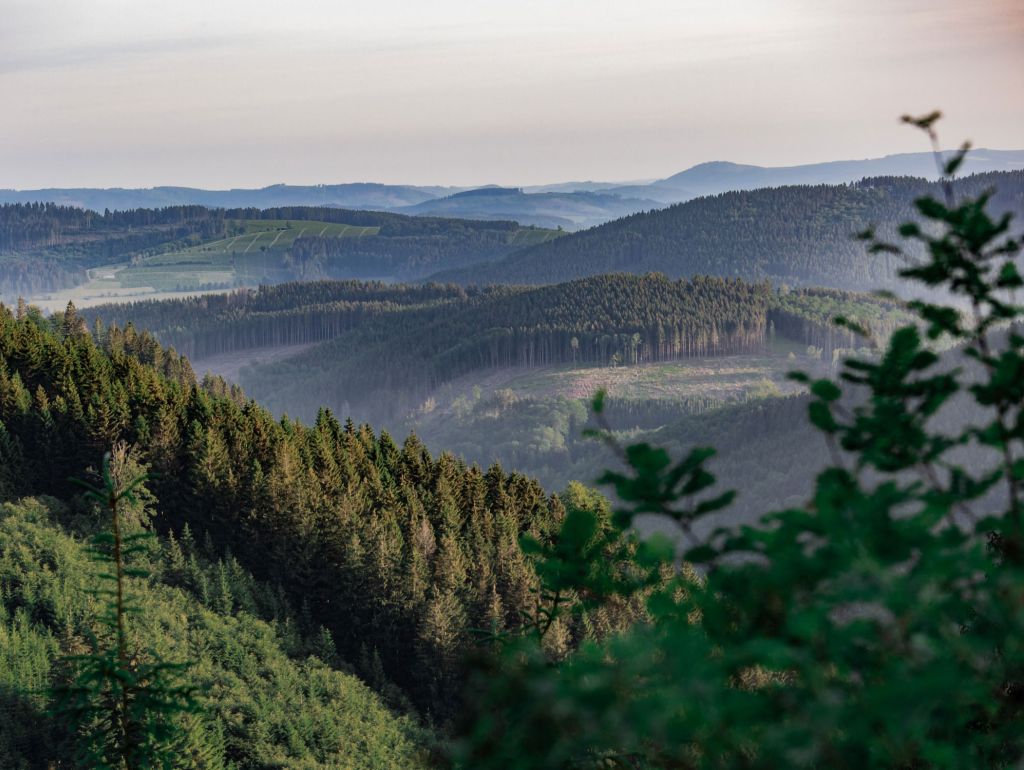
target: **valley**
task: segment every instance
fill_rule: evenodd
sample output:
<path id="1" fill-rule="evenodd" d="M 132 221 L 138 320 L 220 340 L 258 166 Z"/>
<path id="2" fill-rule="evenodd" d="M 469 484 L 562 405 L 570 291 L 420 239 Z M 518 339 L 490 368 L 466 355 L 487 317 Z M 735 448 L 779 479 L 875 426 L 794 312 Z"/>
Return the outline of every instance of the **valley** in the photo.
<path id="1" fill-rule="evenodd" d="M 204 707 L 211 728 L 192 728 L 185 744 L 198 754 L 235 757 L 238 767 L 433 767 L 427 747 L 451 749 L 473 695 L 474 655 L 501 655 L 498 639 L 522 641 L 542 625 L 541 670 L 646 627 L 657 592 L 672 606 L 726 566 L 681 560 L 744 536 L 759 544 L 782 530 L 763 517 L 806 517 L 814 533 L 852 495 L 847 467 L 876 448 L 866 431 L 906 432 L 878 453 L 877 467 L 900 483 L 912 469 L 896 454 L 931 451 L 911 416 L 930 409 L 937 430 L 966 432 L 983 414 L 961 395 L 945 403 L 949 377 L 985 371 L 956 353 L 927 387 L 907 378 L 944 360 L 965 303 L 945 308 L 864 287 L 899 287 L 895 256 L 912 263 L 943 249 L 865 249 L 849 232 L 875 223 L 887 238 L 935 186 L 920 179 L 873 179 L 849 185 L 775 188 L 709 197 L 574 232 L 498 220 L 444 218 L 331 208 L 235 209 L 175 208 L 99 214 L 53 206 L 5 207 L 0 276 L 5 292 L 36 291 L 0 308 L 0 577 L 16 607 L 6 637 L 38 653 L 31 663 L 10 663 L 19 690 L 59 673 L 62 656 L 103 624 L 51 569 L 78 585 L 90 584 L 80 534 L 96 531 L 99 499 L 134 533 L 155 541 L 119 578 L 145 608 L 145 621 L 130 631 L 156 657 L 200 656 L 189 675 L 221 701 Z M 71 742 L 34 694 L 0 732 L 0 758 L 37 755 L 42 733 Z M 960 474 L 981 474 L 997 452 L 936 441 L 958 465 L 948 473 L 978 504 L 998 508 L 1008 497 Z M 967 197 L 998 181 L 992 208 L 1007 215 L 1024 211 L 1024 178 L 1012 171 L 958 179 L 954 191 Z M 521 196 L 499 192 L 441 197 L 443 212 L 479 213 L 475 201 Z M 102 480 L 114 496 L 76 497 L 75 473 Z M 645 584 L 595 601 L 604 581 L 625 586 L 646 569 Z M 120 500 L 115 486 L 142 471 L 140 493 Z M 1014 285 L 1017 263 L 1006 257 L 997 280 Z M 844 393 L 836 382 L 873 388 L 872 399 Z M 561 595 L 548 580 L 591 581 Z M 858 544 L 859 531 L 840 520 L 840 537 Z M 270 732 L 238 722 L 240 708 Z M 1016 339 L 997 326 L 993 345 Z"/>
<path id="2" fill-rule="evenodd" d="M 0 11 L 0 693 L 0 770 L 1024 770 L 1024 0 L 798 0 L 370 3 L 116 0 L 6 1 Z"/>
<path id="3" fill-rule="evenodd" d="M 572 480 L 594 481 L 616 458 L 583 432 L 592 425 L 590 403 L 599 390 L 607 393 L 610 424 L 623 441 L 665 441 L 701 424 L 742 423 L 755 413 L 791 413 L 793 398 L 804 389 L 787 377 L 793 369 L 827 377 L 835 371 L 837 357 L 868 343 L 831 325 L 829 320 L 840 313 L 870 330 L 880 345 L 907 316 L 899 303 L 860 294 L 823 290 L 776 291 L 764 285 L 714 279 L 684 281 L 620 275 L 539 288 L 517 287 L 462 288 L 451 285 L 327 281 L 276 286 L 183 300 L 100 306 L 81 311 L 90 324 L 146 329 L 188 357 L 200 378 L 208 371 L 238 385 L 273 413 L 312 422 L 325 406 L 340 418 L 380 426 L 396 437 L 413 434 L 435 453 L 447 452 L 485 469 L 494 465 L 539 479 L 548 489 L 564 489 Z M 723 475 L 780 504 L 787 496 L 771 463 L 752 467 L 737 456 L 748 450 L 738 433 L 728 448 L 731 455 Z M 761 427 L 748 433 L 749 444 L 771 440 Z"/>

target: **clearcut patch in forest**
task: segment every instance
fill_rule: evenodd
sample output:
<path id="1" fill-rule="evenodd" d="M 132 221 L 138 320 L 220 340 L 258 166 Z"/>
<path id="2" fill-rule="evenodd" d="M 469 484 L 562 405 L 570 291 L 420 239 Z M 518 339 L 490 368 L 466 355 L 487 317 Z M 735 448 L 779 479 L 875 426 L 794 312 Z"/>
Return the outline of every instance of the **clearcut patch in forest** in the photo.
<path id="1" fill-rule="evenodd" d="M 78 286 L 29 298 L 30 303 L 49 313 L 64 310 L 69 301 L 81 309 L 114 302 L 129 302 L 146 299 L 179 299 L 204 294 L 221 293 L 224 289 L 215 288 L 172 291 L 158 291 L 148 286 L 125 287 L 116 278 L 116 272 L 120 267 L 92 269 L 89 273 L 94 274 L 104 270 L 107 277 L 96 278 Z"/>
<path id="2" fill-rule="evenodd" d="M 592 481 L 616 461 L 607 448 L 585 436 L 585 428 L 592 423 L 590 401 L 599 388 L 607 391 L 605 418 L 621 440 L 628 443 L 656 433 L 664 443 L 667 430 L 685 431 L 726 414 L 756 414 L 793 402 L 783 397 L 801 392 L 801 388 L 786 376 L 795 369 L 823 375 L 829 367 L 814 349 L 777 336 L 764 353 L 689 359 L 635 366 L 600 367 L 556 366 L 540 369 L 508 369 L 466 376 L 435 390 L 414 416 L 394 426 L 397 432 L 416 432 L 431 449 L 448 451 L 484 468 L 494 463 L 541 479 L 548 488 L 561 489 L 572 479 Z"/>
<path id="3" fill-rule="evenodd" d="M 434 408 L 444 408 L 462 398 L 485 397 L 499 391 L 509 391 L 519 398 L 550 398 L 591 399 L 598 390 L 604 389 L 609 397 L 633 400 L 662 399 L 668 400 L 698 396 L 725 402 L 739 401 L 797 392 L 800 388 L 786 377 L 792 369 L 819 369 L 824 365 L 795 342 L 779 338 L 769 353 L 687 359 L 634 366 L 590 367 L 566 365 L 535 369 L 507 369 L 468 375 L 439 388 L 432 397 Z"/>

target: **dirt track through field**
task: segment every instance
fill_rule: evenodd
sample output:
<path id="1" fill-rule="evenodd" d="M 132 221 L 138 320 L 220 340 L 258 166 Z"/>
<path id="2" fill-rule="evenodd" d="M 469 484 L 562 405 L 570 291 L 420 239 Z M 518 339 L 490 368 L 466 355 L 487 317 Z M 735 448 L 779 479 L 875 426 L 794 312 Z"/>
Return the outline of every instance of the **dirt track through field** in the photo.
<path id="1" fill-rule="evenodd" d="M 260 231 L 255 234 L 253 238 L 246 247 L 243 253 L 248 253 L 249 249 L 256 243 L 256 241 L 260 239 L 264 233 L 264 231 Z"/>
<path id="2" fill-rule="evenodd" d="M 284 230 L 279 230 L 277 235 L 267 248 L 268 251 L 273 248 L 274 245 L 284 232 Z"/>

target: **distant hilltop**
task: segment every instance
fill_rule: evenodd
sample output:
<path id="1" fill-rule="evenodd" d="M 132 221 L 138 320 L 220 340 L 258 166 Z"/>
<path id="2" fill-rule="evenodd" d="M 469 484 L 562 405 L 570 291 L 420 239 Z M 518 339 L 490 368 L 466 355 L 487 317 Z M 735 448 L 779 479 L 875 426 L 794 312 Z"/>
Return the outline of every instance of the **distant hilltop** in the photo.
<path id="1" fill-rule="evenodd" d="M 0 203 L 52 202 L 100 211 L 194 204 L 217 208 L 303 206 L 333 207 L 476 219 L 510 219 L 524 224 L 578 230 L 634 213 L 723 192 L 795 185 L 840 184 L 858 181 L 866 177 L 907 176 L 935 179 L 938 172 L 931 152 L 888 155 L 880 158 L 836 161 L 781 167 L 769 167 L 722 161 L 705 162 L 655 181 L 624 184 L 591 181 L 520 187 L 489 185 L 473 187 L 394 185 L 367 182 L 311 185 L 290 185 L 282 183 L 256 189 L 211 190 L 169 186 L 149 188 L 51 188 L 35 190 L 0 190 Z M 980 149 L 972 150 L 960 174 L 1024 170 L 1024 150 Z"/>

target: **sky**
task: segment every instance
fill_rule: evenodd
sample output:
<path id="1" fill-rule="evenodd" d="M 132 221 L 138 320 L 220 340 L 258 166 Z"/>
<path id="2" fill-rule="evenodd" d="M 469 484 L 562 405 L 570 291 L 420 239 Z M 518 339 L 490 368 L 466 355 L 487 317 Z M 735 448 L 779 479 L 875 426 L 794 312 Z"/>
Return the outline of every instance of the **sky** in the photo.
<path id="1" fill-rule="evenodd" d="M 702 161 L 720 160 L 777 166 L 926 150 L 918 134 L 898 123 L 899 115 L 943 108 L 942 136 L 950 146 L 970 137 L 978 147 L 1024 149 L 1024 0 L 425 0 L 173 0 L 0 0 L 0 188 L 181 185 L 216 188 L 365 181 L 436 185 L 535 184 L 584 179 L 628 181 L 664 177 Z"/>

